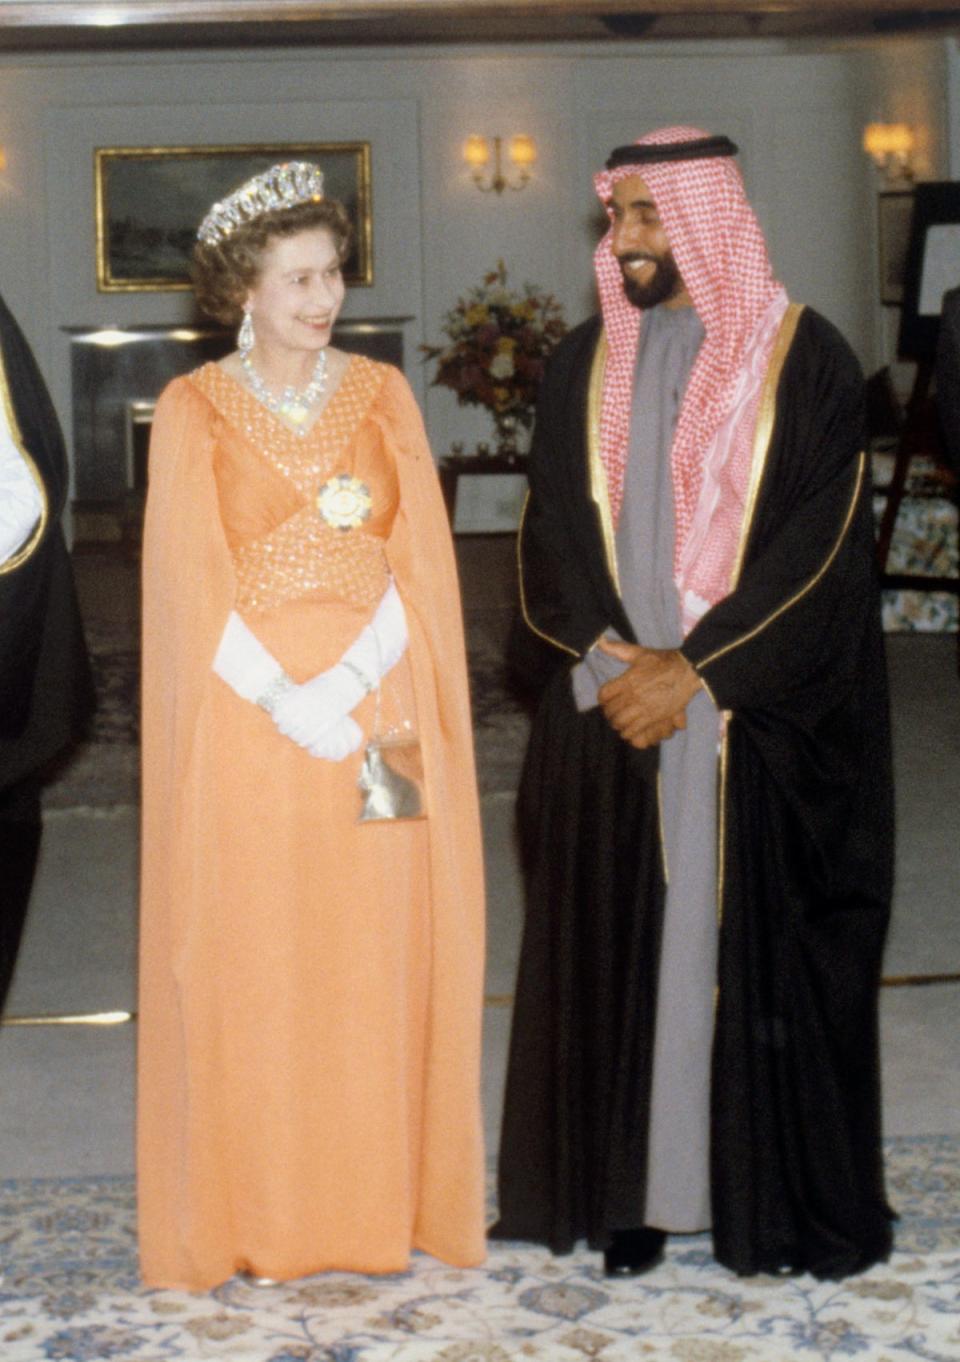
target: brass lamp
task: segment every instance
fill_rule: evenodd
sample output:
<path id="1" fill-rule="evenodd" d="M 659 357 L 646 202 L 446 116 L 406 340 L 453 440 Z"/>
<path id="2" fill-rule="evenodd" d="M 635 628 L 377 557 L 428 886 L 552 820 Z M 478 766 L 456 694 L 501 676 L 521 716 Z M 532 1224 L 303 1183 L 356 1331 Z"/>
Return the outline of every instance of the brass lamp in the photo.
<path id="1" fill-rule="evenodd" d="M 916 136 L 913 129 L 906 123 L 887 123 L 872 122 L 865 127 L 862 146 L 889 181 L 912 181 L 914 177 L 912 154 L 916 147 Z"/>
<path id="2" fill-rule="evenodd" d="M 537 159 L 537 149 L 534 139 L 526 134 L 517 134 L 511 137 L 507 149 L 507 158 L 518 173 L 515 179 L 509 179 L 503 169 L 503 139 L 499 136 L 493 137 L 493 169 L 491 174 L 485 176 L 484 169 L 491 161 L 491 148 L 487 138 L 479 134 L 470 134 L 463 143 L 463 159 L 471 169 L 471 177 L 481 192 L 503 193 L 505 189 L 520 190 L 528 183 L 531 177 L 530 168 Z"/>

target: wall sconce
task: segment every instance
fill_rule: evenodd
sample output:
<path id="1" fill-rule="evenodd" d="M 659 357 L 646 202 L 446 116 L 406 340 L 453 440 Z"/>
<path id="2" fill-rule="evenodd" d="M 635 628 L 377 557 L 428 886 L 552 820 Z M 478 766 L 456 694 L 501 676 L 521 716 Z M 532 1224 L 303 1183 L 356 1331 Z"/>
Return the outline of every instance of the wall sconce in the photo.
<path id="1" fill-rule="evenodd" d="M 866 125 L 863 136 L 863 149 L 869 154 L 888 181 L 913 181 L 914 169 L 911 158 L 916 146 L 916 136 L 913 129 L 906 123 L 887 124 L 877 122 Z"/>
<path id="2" fill-rule="evenodd" d="M 502 140 L 500 136 L 493 137 L 493 172 L 489 177 L 485 177 L 483 168 L 489 164 L 491 154 L 488 139 L 478 134 L 471 134 L 463 144 L 463 159 L 470 166 L 473 181 L 481 191 L 502 194 L 504 189 L 521 190 L 531 179 L 529 167 L 537 160 L 537 149 L 533 138 L 525 134 L 517 134 L 510 139 L 507 152 L 510 163 L 518 169 L 519 175 L 515 182 L 509 180 L 503 172 L 502 161 Z"/>
<path id="3" fill-rule="evenodd" d="M 7 167 L 7 158 L 5 146 L 0 145 L 0 172 L 4 171 Z"/>

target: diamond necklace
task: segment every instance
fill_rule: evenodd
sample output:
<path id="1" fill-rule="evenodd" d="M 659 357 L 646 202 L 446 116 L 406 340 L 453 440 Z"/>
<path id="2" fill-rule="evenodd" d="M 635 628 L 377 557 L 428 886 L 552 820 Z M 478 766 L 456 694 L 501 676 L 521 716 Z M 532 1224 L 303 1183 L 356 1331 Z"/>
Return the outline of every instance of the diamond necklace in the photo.
<path id="1" fill-rule="evenodd" d="M 311 382 L 300 392 L 291 386 L 285 387 L 279 396 L 272 392 L 255 368 L 248 354 L 241 355 L 241 364 L 253 395 L 272 412 L 281 416 L 295 426 L 302 426 L 308 418 L 313 407 L 325 391 L 327 383 L 327 353 L 325 348 L 319 351 Z"/>

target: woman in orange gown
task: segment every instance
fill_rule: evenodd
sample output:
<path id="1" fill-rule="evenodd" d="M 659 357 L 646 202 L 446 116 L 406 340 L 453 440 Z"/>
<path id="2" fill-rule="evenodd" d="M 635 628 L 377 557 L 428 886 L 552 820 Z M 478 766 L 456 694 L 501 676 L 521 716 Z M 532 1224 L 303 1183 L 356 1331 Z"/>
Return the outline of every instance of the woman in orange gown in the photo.
<path id="1" fill-rule="evenodd" d="M 239 1271 L 278 1281 L 332 1268 L 382 1274 L 404 1269 L 413 1247 L 460 1266 L 481 1262 L 484 1252 L 479 1062 L 482 997 L 482 864 L 459 599 L 446 516 L 418 408 L 400 371 L 328 346 L 342 294 L 347 218 L 339 205 L 320 198 L 316 167 L 274 168 L 207 215 L 197 249 L 197 298 L 222 321 L 244 319 L 240 352 L 171 382 L 158 403 L 153 429 L 144 553 L 144 760 L 138 1140 L 139 1228 L 143 1277 L 149 1285 L 206 1290 Z M 424 817 L 360 822 L 365 744 L 385 732 L 420 741 Z"/>

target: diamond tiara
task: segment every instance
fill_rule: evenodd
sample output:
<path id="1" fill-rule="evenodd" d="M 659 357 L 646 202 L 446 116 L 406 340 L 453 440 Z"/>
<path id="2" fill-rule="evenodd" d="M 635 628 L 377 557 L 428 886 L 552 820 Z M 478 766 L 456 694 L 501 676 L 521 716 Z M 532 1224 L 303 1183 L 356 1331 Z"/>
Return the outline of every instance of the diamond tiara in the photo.
<path id="1" fill-rule="evenodd" d="M 217 244 L 230 236 L 238 226 L 252 221 L 270 211 L 286 208 L 305 202 L 323 200 L 323 173 L 317 165 L 307 162 L 291 162 L 278 164 L 248 180 L 221 201 L 213 203 L 197 231 L 197 239 L 205 244 Z"/>

